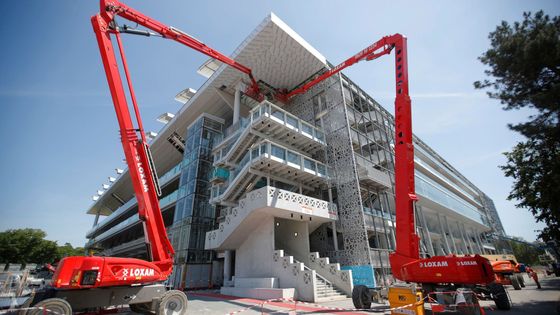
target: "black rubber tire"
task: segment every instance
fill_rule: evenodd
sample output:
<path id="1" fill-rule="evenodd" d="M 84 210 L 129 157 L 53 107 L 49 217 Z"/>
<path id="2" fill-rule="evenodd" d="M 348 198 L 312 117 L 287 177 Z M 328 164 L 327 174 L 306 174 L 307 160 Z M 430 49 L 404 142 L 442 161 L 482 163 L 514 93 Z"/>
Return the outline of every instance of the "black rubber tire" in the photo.
<path id="1" fill-rule="evenodd" d="M 495 302 L 496 308 L 500 310 L 510 310 L 511 308 L 511 304 L 509 298 L 505 289 L 503 285 L 498 283 L 491 283 L 487 285 L 488 290 L 490 293 L 494 302 Z"/>
<path id="2" fill-rule="evenodd" d="M 187 307 L 188 301 L 186 296 L 184 292 L 177 290 L 171 290 L 164 293 L 161 298 L 156 309 L 156 315 L 185 315 L 187 312 Z"/>
<path id="3" fill-rule="evenodd" d="M 521 286 L 518 279 L 516 275 L 515 274 L 510 276 L 509 277 L 509 278 L 514 289 L 517 290 L 521 290 Z"/>
<path id="4" fill-rule="evenodd" d="M 358 309 L 369 309 L 371 308 L 372 298 L 368 288 L 366 286 L 362 285 L 356 285 L 358 286 L 354 286 L 352 293 L 352 300 L 355 308 Z"/>
<path id="5" fill-rule="evenodd" d="M 41 301 L 36 304 L 31 308 L 24 312 L 25 315 L 41 315 L 45 314 L 52 315 L 72 315 L 72 308 L 70 304 L 66 300 L 58 298 L 50 298 Z M 44 310 L 45 309 L 48 311 L 44 312 Z"/>
<path id="6" fill-rule="evenodd" d="M 516 275 L 518 279 L 518 281 L 521 287 L 525 287 L 525 284 L 523 276 L 521 273 L 517 273 Z"/>
<path id="7" fill-rule="evenodd" d="M 152 309 L 152 303 L 139 303 L 137 304 L 130 304 L 129 307 L 132 312 L 140 314 L 154 314 L 153 310 Z"/>

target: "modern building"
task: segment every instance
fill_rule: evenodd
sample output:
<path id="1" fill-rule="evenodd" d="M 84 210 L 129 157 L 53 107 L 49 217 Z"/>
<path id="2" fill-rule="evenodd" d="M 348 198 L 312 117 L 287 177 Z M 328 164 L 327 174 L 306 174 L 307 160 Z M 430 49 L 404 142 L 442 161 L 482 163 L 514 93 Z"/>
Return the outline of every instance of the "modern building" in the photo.
<path id="1" fill-rule="evenodd" d="M 384 286 L 393 282 L 388 257 L 395 246 L 394 157 L 394 118 L 384 107 L 343 74 L 334 76 L 285 104 L 272 99 L 272 88 L 292 90 L 331 66 L 323 56 L 272 13 L 243 42 L 231 56 L 252 69 L 268 99 L 260 103 L 244 95 L 246 76 L 234 69 L 211 59 L 198 70 L 209 79 L 196 91 L 187 88 L 176 96 L 185 105 L 175 114 L 165 114 L 159 119 L 166 124 L 150 143 L 163 194 L 160 203 L 169 235 L 176 252 L 174 272 L 169 282 L 178 289 L 223 286 L 222 292 L 235 295 L 266 297 L 291 296 L 310 301 L 349 295 L 355 281 L 369 281 L 370 285 Z M 417 231 L 421 238 L 421 253 L 426 255 L 497 253 L 491 235 L 504 233 L 492 200 L 421 140 L 415 136 L 416 191 L 420 199 L 416 206 Z M 93 228 L 87 234 L 87 248 L 96 248 L 106 255 L 146 257 L 142 226 L 137 216 L 137 206 L 128 174 L 125 170 L 87 211 L 96 216 Z M 367 279 L 368 270 L 374 275 Z"/>

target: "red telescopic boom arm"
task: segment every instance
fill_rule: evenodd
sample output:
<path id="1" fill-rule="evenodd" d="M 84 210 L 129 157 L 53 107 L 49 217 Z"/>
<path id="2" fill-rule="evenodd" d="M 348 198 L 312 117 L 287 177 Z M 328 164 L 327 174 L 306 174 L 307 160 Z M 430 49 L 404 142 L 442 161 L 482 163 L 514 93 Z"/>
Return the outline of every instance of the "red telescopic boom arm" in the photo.
<path id="1" fill-rule="evenodd" d="M 114 0 L 100 0 L 100 17 L 108 24 L 113 21 L 115 16 L 119 16 L 123 18 L 136 23 L 160 35 L 164 38 L 170 39 L 187 46 L 210 57 L 218 60 L 248 75 L 251 83 L 246 93 L 251 97 L 260 98 L 260 93 L 258 85 L 252 73 L 251 69 L 241 64 L 216 50 L 215 50 L 188 34 L 172 26 L 168 26 L 137 11 L 118 1 Z"/>
<path id="2" fill-rule="evenodd" d="M 224 55 L 174 27 L 167 26 L 115 0 L 100 0 L 100 13 L 92 17 L 91 21 L 95 32 L 119 124 L 122 143 L 133 186 L 138 203 L 138 210 L 139 216 L 143 223 L 148 252 L 153 262 L 167 275 L 171 269 L 174 250 L 167 236 L 165 226 L 159 205 L 158 195 L 160 194 L 155 171 L 143 128 L 120 37 L 120 32 L 150 35 L 146 32 L 126 29 L 119 29 L 115 20 L 116 15 L 129 20 L 159 34 L 164 38 L 171 39 L 212 57 L 248 75 L 252 83 L 245 94 L 260 99 L 258 86 L 249 68 Z M 134 125 L 129 108 L 116 56 L 111 40 L 112 33 L 116 38 L 117 42 L 136 118 L 136 126 Z"/>
<path id="3" fill-rule="evenodd" d="M 430 283 L 485 284 L 493 281 L 494 277 L 491 266 L 488 260 L 478 255 L 461 257 L 451 256 L 439 256 L 423 259 L 419 258 L 419 240 L 415 226 L 414 204 L 418 199 L 415 193 L 414 152 L 412 126 L 411 100 L 409 94 L 409 87 L 407 53 L 407 39 L 399 33 L 381 39 L 337 66 L 327 71 L 313 80 L 288 93 L 277 95 L 280 100 L 287 102 L 295 95 L 304 93 L 317 84 L 348 67 L 353 65 L 363 60 L 370 61 L 395 51 L 395 86 L 396 90 L 395 109 L 395 182 L 396 217 L 396 251 L 390 255 L 391 268 L 396 278 L 407 282 Z"/>

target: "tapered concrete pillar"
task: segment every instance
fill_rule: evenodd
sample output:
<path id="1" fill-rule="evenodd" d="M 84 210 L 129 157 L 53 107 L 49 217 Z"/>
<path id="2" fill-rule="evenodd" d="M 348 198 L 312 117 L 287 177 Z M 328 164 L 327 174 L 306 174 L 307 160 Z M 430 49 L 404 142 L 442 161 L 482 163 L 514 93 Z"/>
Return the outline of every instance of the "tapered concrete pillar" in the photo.
<path id="1" fill-rule="evenodd" d="M 232 251 L 230 250 L 225 250 L 224 253 L 224 285 L 225 283 L 231 280 L 231 265 Z"/>
<path id="2" fill-rule="evenodd" d="M 241 98 L 242 86 L 241 84 L 237 84 L 235 90 L 234 102 L 234 106 L 233 111 L 234 109 L 233 118 L 233 125 L 235 125 L 239 120 L 240 114 Z"/>
<path id="3" fill-rule="evenodd" d="M 460 223 L 458 221 L 457 223 L 457 227 L 459 230 L 461 238 L 463 242 L 464 254 L 470 254 L 469 252 L 467 240 L 463 231 L 463 229 Z"/>
<path id="4" fill-rule="evenodd" d="M 432 240 L 431 237 L 424 214 L 422 207 L 423 206 L 417 206 L 418 212 L 419 212 L 419 216 L 421 220 L 424 233 L 427 239 L 425 240 L 428 242 L 425 242 L 427 246 L 428 254 L 435 257 L 435 253 Z"/>
<path id="5" fill-rule="evenodd" d="M 464 222 L 462 225 L 463 230 L 469 246 L 471 250 L 471 254 L 475 254 L 476 249 L 475 249 L 473 244 L 472 239 L 468 234 Z"/>
<path id="6" fill-rule="evenodd" d="M 101 213 L 97 212 L 94 220 L 93 227 L 95 227 L 98 223 L 100 215 L 100 214 Z"/>
<path id="7" fill-rule="evenodd" d="M 444 220 L 451 239 L 452 241 L 453 249 L 455 254 L 459 254 L 458 253 L 455 240 L 447 218 L 448 217 L 444 216 Z"/>
<path id="8" fill-rule="evenodd" d="M 451 252 L 451 250 L 445 229 L 442 223 L 441 217 L 439 213 L 437 213 L 437 217 L 440 228 L 441 233 L 444 240 L 445 250 L 446 248 L 446 254 L 450 254 Z"/>
<path id="9" fill-rule="evenodd" d="M 486 253 L 480 238 L 480 233 L 473 229 L 474 237 L 475 235 L 475 240 L 478 245 L 481 254 L 486 254 Z"/>

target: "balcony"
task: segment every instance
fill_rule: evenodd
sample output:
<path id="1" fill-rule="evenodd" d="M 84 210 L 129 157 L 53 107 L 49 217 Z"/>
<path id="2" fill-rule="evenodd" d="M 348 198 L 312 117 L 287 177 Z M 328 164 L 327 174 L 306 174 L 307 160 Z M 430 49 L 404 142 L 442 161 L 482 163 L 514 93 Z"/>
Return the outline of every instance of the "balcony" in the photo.
<path id="1" fill-rule="evenodd" d="M 323 184 L 328 180 L 328 173 L 326 165 L 294 151 L 267 140 L 264 140 L 252 146 L 239 163 L 236 169 L 230 172 L 228 181 L 220 185 L 214 185 L 211 190 L 211 203 L 217 203 L 225 201 L 233 202 L 244 193 L 246 189 L 260 177 L 273 176 L 281 178 L 288 182 L 303 186 L 306 189 L 313 190 Z"/>
<path id="2" fill-rule="evenodd" d="M 458 197 L 431 179 L 416 171 L 415 178 L 415 185 L 416 193 L 420 196 L 430 200 L 436 204 L 452 211 L 462 217 L 465 217 L 483 226 L 487 226 L 484 222 L 483 217 L 476 207 Z"/>
<path id="3" fill-rule="evenodd" d="M 112 227 L 106 231 L 92 238 L 86 243 L 86 248 L 96 243 L 106 239 L 117 234 L 130 227 L 140 222 L 138 215 L 134 214 L 133 215 Z M 159 200 L 160 206 L 161 211 L 163 212 L 171 207 L 175 203 L 177 199 L 178 192 L 177 190 Z"/>
<path id="4" fill-rule="evenodd" d="M 113 223 L 119 217 L 125 214 L 130 210 L 137 204 L 136 197 L 133 197 L 127 202 L 123 205 L 114 211 L 113 213 L 106 217 L 100 222 L 89 230 L 86 235 L 86 238 L 91 238 L 95 233 L 104 228 L 111 223 Z M 181 175 L 181 164 L 178 164 L 162 176 L 159 179 L 160 186 L 163 187 L 170 183 Z"/>
<path id="5" fill-rule="evenodd" d="M 324 223 L 337 220 L 337 209 L 335 204 L 322 200 L 269 186 L 265 187 L 252 191 L 244 198 L 240 200 L 237 206 L 230 209 L 225 216 L 224 220 L 219 224 L 219 228 L 206 233 L 205 249 L 220 249 L 237 248 L 250 233 L 248 233 L 261 223 L 264 216 L 271 216 L 293 220 L 309 222 L 309 233 Z"/>
<path id="6" fill-rule="evenodd" d="M 324 133 L 318 128 L 300 119 L 268 101 L 264 101 L 251 110 L 248 118 L 243 118 L 237 123 L 227 128 L 224 133 L 222 140 L 214 147 L 213 151 L 215 158 L 214 165 L 222 167 L 233 168 L 237 167 L 237 163 L 243 156 L 247 149 L 260 139 L 273 139 L 280 143 L 293 147 L 301 151 L 312 154 L 323 148 L 326 144 Z"/>
<path id="7" fill-rule="evenodd" d="M 360 155 L 355 153 L 355 157 L 358 176 L 360 183 L 360 185 L 369 187 L 375 189 L 380 189 L 382 190 L 391 188 L 391 182 L 390 175 L 386 172 L 377 169 L 374 163 L 366 159 Z"/>

